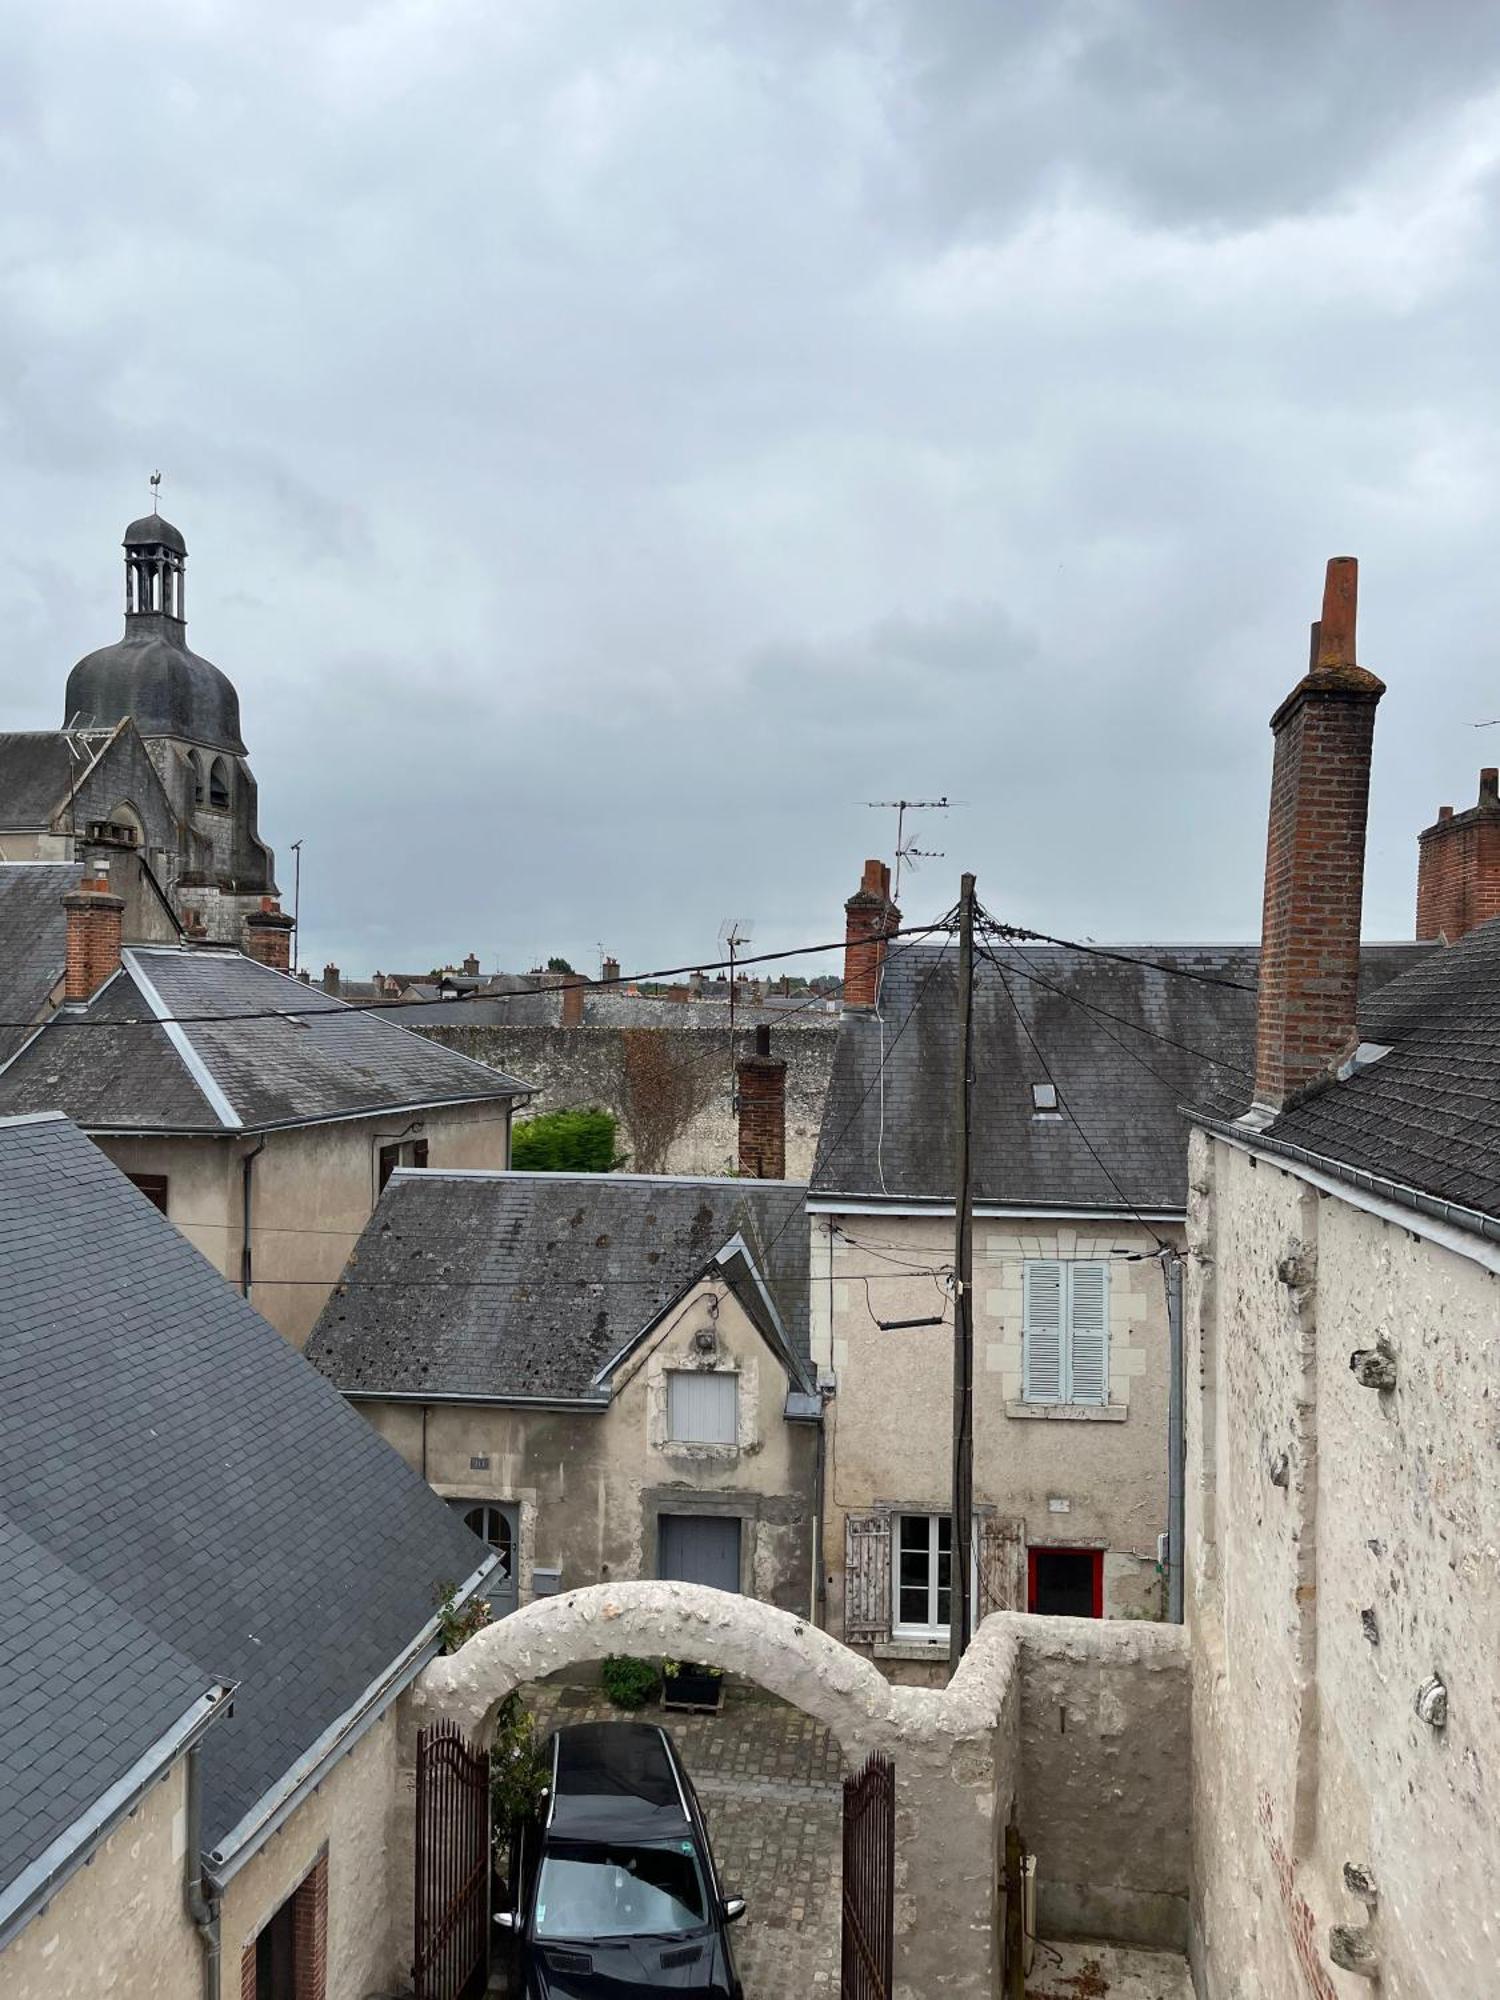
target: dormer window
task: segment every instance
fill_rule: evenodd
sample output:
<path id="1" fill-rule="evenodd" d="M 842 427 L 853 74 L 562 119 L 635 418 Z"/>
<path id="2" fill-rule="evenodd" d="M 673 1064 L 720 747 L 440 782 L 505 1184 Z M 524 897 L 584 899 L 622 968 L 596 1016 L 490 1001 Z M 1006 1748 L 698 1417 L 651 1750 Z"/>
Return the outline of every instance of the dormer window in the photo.
<path id="1" fill-rule="evenodd" d="M 1059 1095 L 1056 1086 L 1050 1082 L 1035 1083 L 1031 1086 L 1032 1096 L 1033 1115 L 1041 1117 L 1056 1117 L 1061 1115 Z"/>

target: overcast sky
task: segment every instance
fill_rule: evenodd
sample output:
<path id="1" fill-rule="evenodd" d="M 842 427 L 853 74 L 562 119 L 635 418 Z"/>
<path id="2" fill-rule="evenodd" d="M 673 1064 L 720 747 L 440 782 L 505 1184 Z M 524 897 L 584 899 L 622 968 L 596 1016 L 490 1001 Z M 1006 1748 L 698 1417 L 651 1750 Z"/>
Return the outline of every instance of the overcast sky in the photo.
<path id="1" fill-rule="evenodd" d="M 737 915 L 766 949 L 835 937 L 865 854 L 889 854 L 895 821 L 863 800 L 946 794 L 962 805 L 916 829 L 930 861 L 902 899 L 913 920 L 947 907 L 967 866 L 993 912 L 1052 931 L 1121 940 L 1256 936 L 1273 708 L 1304 669 L 1327 555 L 1361 557 L 1361 660 L 1389 683 L 1377 729 L 1366 933 L 1411 934 L 1416 832 L 1500 758 L 1500 716 L 1496 370 L 1500 341 L 1500 6 L 1412 0 L 845 0 L 153 0 L 55 0 L 0 12 L 0 407 L 4 418 L 2 726 L 56 727 L 71 662 L 118 630 L 120 534 L 163 468 L 163 508 L 188 538 L 190 639 L 237 682 L 262 819 L 290 903 L 292 839 L 305 840 L 303 962 L 418 969 L 469 951 L 512 969 L 554 950 L 593 970 L 600 942 L 633 970 L 715 954 L 720 923 Z"/>

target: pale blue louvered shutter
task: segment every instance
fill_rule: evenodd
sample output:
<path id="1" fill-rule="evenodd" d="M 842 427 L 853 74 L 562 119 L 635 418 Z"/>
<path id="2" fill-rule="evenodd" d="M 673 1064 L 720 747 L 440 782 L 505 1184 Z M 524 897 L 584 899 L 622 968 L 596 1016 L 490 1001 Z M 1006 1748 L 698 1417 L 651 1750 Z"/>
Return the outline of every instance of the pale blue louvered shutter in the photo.
<path id="1" fill-rule="evenodd" d="M 1053 1262 L 1027 1262 L 1023 1271 L 1023 1399 L 1029 1402 L 1060 1402 L 1064 1395 L 1062 1339 L 1063 1319 L 1063 1265 Z"/>
<path id="2" fill-rule="evenodd" d="M 1101 1263 L 1076 1263 L 1069 1269 L 1068 1360 L 1067 1401 L 1080 1404 L 1107 1404 L 1109 1395 L 1107 1343 L 1107 1267 Z"/>

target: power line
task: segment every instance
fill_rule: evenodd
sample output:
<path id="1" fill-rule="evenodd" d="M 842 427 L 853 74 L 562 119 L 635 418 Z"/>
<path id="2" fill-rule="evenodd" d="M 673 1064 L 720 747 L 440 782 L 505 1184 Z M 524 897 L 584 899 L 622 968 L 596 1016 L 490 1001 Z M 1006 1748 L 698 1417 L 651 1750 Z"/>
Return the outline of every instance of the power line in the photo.
<path id="1" fill-rule="evenodd" d="M 1174 965 L 1126 952 L 1065 939 L 1024 927 L 1007 924 L 991 917 L 988 921 L 991 932 L 1005 942 L 1030 941 L 1041 942 L 1109 960 L 1154 970 L 1164 974 L 1254 995 L 1258 993 L 1258 986 L 1185 966 Z"/>

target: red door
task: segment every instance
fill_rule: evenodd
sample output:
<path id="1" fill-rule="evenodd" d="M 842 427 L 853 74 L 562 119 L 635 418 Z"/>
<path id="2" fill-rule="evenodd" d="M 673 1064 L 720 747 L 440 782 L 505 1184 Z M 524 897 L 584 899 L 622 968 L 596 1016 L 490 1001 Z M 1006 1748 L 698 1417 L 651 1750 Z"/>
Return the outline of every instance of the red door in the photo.
<path id="1" fill-rule="evenodd" d="M 1103 1551 L 1032 1546 L 1028 1550 L 1028 1611 L 1035 1613 L 1103 1618 Z"/>

